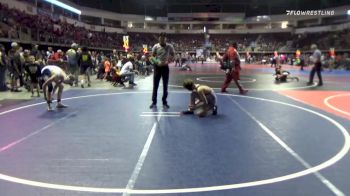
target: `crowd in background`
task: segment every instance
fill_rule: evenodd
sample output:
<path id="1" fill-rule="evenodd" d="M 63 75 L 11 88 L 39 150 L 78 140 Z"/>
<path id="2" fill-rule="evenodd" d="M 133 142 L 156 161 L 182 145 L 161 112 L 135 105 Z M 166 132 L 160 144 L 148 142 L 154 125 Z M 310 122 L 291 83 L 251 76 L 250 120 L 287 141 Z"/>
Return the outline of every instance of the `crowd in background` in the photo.
<path id="1" fill-rule="evenodd" d="M 67 23 L 64 18 L 62 19 L 43 14 L 31 15 L 19 10 L 10 8 L 5 4 L 0 4 L 0 37 L 26 39 L 32 41 L 46 42 L 58 44 L 69 45 L 74 42 L 80 45 L 85 45 L 89 47 L 104 48 L 123 50 L 122 44 L 123 34 L 96 31 L 92 31 L 74 24 Z M 276 33 L 254 34 L 211 34 L 209 40 L 209 45 L 205 45 L 205 34 L 168 34 L 168 41 L 173 44 L 176 51 L 194 51 L 199 48 L 208 47 L 216 51 L 221 51 L 228 47 L 226 45 L 234 40 L 240 45 L 238 47 L 239 51 L 250 51 L 254 52 L 269 51 L 293 51 L 297 49 L 308 50 L 311 43 L 318 43 L 320 50 L 327 50 L 331 47 L 336 47 L 337 50 L 350 48 L 350 30 L 345 30 L 334 32 L 323 32 L 306 34 Z M 155 35 L 150 33 L 133 33 L 129 32 L 130 47 L 137 52 L 141 49 L 143 44 L 152 46 L 157 39 Z"/>
<path id="2" fill-rule="evenodd" d="M 110 82 L 115 86 L 120 86 L 127 87 L 123 82 L 128 82 L 132 85 L 136 85 L 133 79 L 135 75 L 142 76 L 147 76 L 151 74 L 152 70 L 152 66 L 149 53 L 118 52 L 115 48 L 112 52 L 94 51 L 87 50 L 87 47 L 79 47 L 79 45 L 75 43 L 72 44 L 70 49 L 66 51 L 59 49 L 55 50 L 51 47 L 49 47 L 45 50 L 39 50 L 44 48 L 33 44 L 31 48 L 24 49 L 18 43 L 13 42 L 10 49 L 6 52 L 4 45 L 0 44 L 0 73 L 2 74 L 0 77 L 0 82 L 3 81 L 5 83 L 0 84 L 0 91 L 9 90 L 13 92 L 20 92 L 23 87 L 29 91 L 31 91 L 34 97 L 34 87 L 30 85 L 33 79 L 30 78 L 31 74 L 37 75 L 37 78 L 40 88 L 42 84 L 41 69 L 46 65 L 56 65 L 60 67 L 68 74 L 74 75 L 76 79 L 74 86 L 78 88 L 79 84 L 84 88 L 85 81 L 80 80 L 81 76 L 86 76 L 88 86 L 91 86 L 90 77 L 95 76 L 99 80 Z M 124 65 L 129 62 L 133 63 L 131 67 L 125 68 Z M 88 67 L 88 69 L 82 73 L 82 67 Z M 89 57 L 87 58 L 83 58 L 84 53 Z M 33 67 L 36 70 L 33 73 Z"/>

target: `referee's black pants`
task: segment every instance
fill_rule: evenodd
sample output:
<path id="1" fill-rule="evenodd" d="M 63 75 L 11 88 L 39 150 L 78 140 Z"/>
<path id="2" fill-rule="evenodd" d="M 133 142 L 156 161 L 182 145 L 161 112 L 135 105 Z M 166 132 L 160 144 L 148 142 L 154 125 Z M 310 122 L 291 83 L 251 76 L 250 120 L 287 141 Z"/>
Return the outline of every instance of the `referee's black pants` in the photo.
<path id="1" fill-rule="evenodd" d="M 153 104 L 156 104 L 157 102 L 157 93 L 160 81 L 161 77 L 162 78 L 163 84 L 163 95 L 162 100 L 163 104 L 167 104 L 168 89 L 169 73 L 169 67 L 168 65 L 165 65 L 161 66 L 154 66 L 153 85 L 152 100 Z"/>
<path id="2" fill-rule="evenodd" d="M 313 83 L 313 81 L 315 73 L 317 74 L 319 81 L 318 85 L 319 83 L 319 85 L 323 85 L 322 75 L 321 74 L 322 68 L 322 64 L 320 63 L 316 63 L 314 67 L 312 69 L 310 73 L 309 82 L 309 83 Z"/>

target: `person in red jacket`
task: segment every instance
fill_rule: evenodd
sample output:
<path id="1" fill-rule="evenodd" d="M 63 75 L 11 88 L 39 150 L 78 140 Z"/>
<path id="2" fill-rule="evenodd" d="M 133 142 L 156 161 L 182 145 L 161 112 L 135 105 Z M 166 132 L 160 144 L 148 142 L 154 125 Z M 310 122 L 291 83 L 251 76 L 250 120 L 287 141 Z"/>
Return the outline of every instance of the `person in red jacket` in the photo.
<path id="1" fill-rule="evenodd" d="M 51 60 L 56 61 L 63 61 L 63 54 L 62 50 L 58 49 L 60 50 L 56 50 L 58 51 L 51 56 Z"/>
<path id="2" fill-rule="evenodd" d="M 227 89 L 233 79 L 240 92 L 240 94 L 245 94 L 249 91 L 243 88 L 239 82 L 240 78 L 240 70 L 241 70 L 239 53 L 237 51 L 237 44 L 235 41 L 228 49 L 222 58 L 219 54 L 217 54 L 219 59 L 220 59 L 224 62 L 231 61 L 229 62 L 233 62 L 232 68 L 227 69 L 225 70 L 226 74 L 226 78 L 223 85 L 222 84 L 221 92 L 223 93 L 227 93 Z"/>

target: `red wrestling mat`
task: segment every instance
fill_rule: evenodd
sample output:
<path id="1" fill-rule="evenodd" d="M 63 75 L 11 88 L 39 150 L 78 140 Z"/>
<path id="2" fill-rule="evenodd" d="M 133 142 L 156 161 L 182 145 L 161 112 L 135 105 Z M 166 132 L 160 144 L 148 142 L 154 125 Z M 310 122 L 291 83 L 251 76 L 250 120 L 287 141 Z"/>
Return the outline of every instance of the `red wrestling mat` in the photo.
<path id="1" fill-rule="evenodd" d="M 303 102 L 307 104 L 324 110 L 330 113 L 332 113 L 342 117 L 350 120 L 350 92 L 348 91 L 303 91 L 291 90 L 288 90 L 284 91 L 279 91 L 277 92 L 283 95 L 288 96 L 297 100 Z"/>

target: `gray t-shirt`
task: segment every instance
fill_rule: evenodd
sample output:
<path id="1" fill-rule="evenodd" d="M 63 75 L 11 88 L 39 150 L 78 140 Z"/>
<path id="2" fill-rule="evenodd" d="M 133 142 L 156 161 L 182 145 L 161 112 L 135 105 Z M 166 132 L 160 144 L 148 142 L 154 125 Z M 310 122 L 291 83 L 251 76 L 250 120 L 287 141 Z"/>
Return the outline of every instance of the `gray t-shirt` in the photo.
<path id="1" fill-rule="evenodd" d="M 168 43 L 167 42 L 165 47 L 162 46 L 158 43 L 153 46 L 152 51 L 153 56 L 157 58 L 160 62 L 159 66 L 164 66 L 168 64 L 168 62 L 169 58 L 174 56 L 175 52 L 174 47 L 170 44 Z"/>
<path id="2" fill-rule="evenodd" d="M 68 62 L 71 66 L 75 65 L 73 66 L 78 66 L 78 54 L 76 50 L 74 49 L 69 49 L 66 53 L 68 58 Z"/>
<path id="3" fill-rule="evenodd" d="M 313 59 L 314 63 L 316 63 L 321 62 L 321 58 L 322 54 L 320 50 L 316 49 L 313 54 Z"/>

